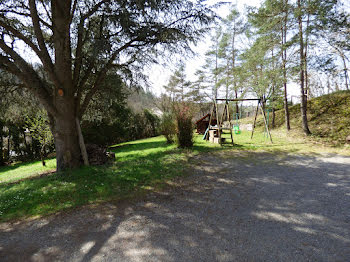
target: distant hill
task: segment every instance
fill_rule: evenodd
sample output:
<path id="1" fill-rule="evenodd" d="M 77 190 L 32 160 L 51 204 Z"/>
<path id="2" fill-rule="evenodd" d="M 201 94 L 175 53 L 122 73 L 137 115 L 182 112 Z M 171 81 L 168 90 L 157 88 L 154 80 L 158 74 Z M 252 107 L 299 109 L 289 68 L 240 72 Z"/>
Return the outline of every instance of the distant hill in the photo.
<path id="1" fill-rule="evenodd" d="M 311 99 L 308 102 L 308 113 L 309 127 L 313 137 L 316 139 L 321 139 L 322 141 L 336 145 L 340 145 L 345 143 L 346 137 L 350 135 L 350 91 L 339 91 L 334 93 Z M 302 129 L 300 108 L 300 104 L 296 104 L 296 105 L 289 107 L 290 111 L 290 121 L 292 130 L 297 131 L 301 131 Z M 284 110 L 280 110 L 276 112 L 275 124 L 276 122 L 276 128 L 285 128 L 284 117 L 285 117 Z M 259 116 L 258 126 L 262 126 L 263 122 Z M 270 123 L 271 121 L 271 114 L 270 116 Z"/>

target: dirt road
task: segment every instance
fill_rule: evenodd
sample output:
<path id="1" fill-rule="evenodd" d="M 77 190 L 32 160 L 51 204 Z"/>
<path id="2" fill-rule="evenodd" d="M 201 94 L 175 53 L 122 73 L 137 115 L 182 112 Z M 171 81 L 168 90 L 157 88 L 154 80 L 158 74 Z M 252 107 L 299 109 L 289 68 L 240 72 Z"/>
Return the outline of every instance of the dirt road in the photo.
<path id="1" fill-rule="evenodd" d="M 331 155 L 308 156 L 251 152 L 226 155 L 203 155 L 194 159 L 192 175 L 161 193 L 152 193 L 143 200 L 121 204 L 105 204 L 92 208 L 83 208 L 42 219 L 14 224 L 0 224 L 0 261 L 174 261 L 350 261 L 350 157 Z"/>

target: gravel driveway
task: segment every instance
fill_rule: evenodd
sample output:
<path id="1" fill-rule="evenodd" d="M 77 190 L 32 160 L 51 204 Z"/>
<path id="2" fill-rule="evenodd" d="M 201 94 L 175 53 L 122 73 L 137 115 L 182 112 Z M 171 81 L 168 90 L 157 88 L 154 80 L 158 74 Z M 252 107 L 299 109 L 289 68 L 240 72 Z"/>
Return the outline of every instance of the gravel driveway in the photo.
<path id="1" fill-rule="evenodd" d="M 104 204 L 95 207 L 83 208 L 42 219 L 14 224 L 0 224 L 0 261 L 182 261 L 350 261 L 350 157 L 334 155 L 318 155 L 308 156 L 251 152 L 233 153 L 203 155 L 192 160 L 193 164 L 192 175 L 175 183 L 162 193 L 152 193 L 144 199 L 130 203 Z"/>

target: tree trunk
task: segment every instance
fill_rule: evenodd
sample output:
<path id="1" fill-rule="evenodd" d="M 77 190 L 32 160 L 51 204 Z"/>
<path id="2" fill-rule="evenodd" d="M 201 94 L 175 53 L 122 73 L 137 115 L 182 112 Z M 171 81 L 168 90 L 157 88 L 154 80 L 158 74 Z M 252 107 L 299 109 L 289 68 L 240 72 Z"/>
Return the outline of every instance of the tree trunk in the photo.
<path id="1" fill-rule="evenodd" d="M 276 108 L 272 107 L 272 129 L 276 128 L 275 127 L 275 115 L 276 117 L 275 113 L 275 109 Z"/>
<path id="2" fill-rule="evenodd" d="M 237 101 L 235 104 L 235 106 L 236 110 L 235 108 L 236 114 L 236 119 L 239 119 L 239 105 Z M 237 89 L 233 90 L 235 91 L 235 99 L 238 99 L 238 93 Z"/>
<path id="3" fill-rule="evenodd" d="M 64 97 L 58 97 L 56 100 L 56 104 L 59 111 L 57 115 L 53 116 L 49 115 L 52 133 L 53 133 L 55 143 L 56 153 L 57 171 L 61 171 L 70 168 L 75 168 L 80 166 L 82 162 L 80 149 L 78 132 L 76 123 L 75 108 L 74 98 Z"/>
<path id="4" fill-rule="evenodd" d="M 42 164 L 44 166 L 46 166 L 46 163 L 44 159 L 45 154 L 44 149 L 45 151 L 45 145 L 43 145 L 40 151 L 40 155 Z"/>
<path id="5" fill-rule="evenodd" d="M 344 54 L 341 55 L 341 56 L 343 63 L 344 68 L 343 71 L 344 69 L 344 74 L 345 82 L 346 90 L 349 90 L 348 77 L 348 71 L 345 58 Z"/>
<path id="6" fill-rule="evenodd" d="M 8 131 L 7 146 L 7 161 L 10 161 L 10 157 L 11 143 L 11 132 L 9 127 L 8 126 Z"/>
<path id="7" fill-rule="evenodd" d="M 55 92 L 54 103 L 57 110 L 56 114 L 50 116 L 51 127 L 54 136 L 56 151 L 57 171 L 61 171 L 65 169 L 79 167 L 82 163 L 78 132 L 76 123 L 78 102 L 74 99 L 75 92 L 75 88 L 72 77 L 71 39 L 70 34 L 70 19 L 69 15 L 71 8 L 71 1 L 58 1 L 52 0 L 51 4 L 52 6 L 53 28 L 54 32 L 53 36 L 53 40 L 55 52 L 55 67 L 57 76 L 60 82 L 59 86 L 55 85 Z"/>
<path id="8" fill-rule="evenodd" d="M 284 96 L 284 102 L 285 120 L 286 130 L 289 131 L 290 129 L 290 120 L 288 103 L 287 86 L 287 73 L 286 69 L 287 57 L 286 43 L 287 41 L 287 24 L 288 14 L 287 7 L 288 1 L 285 1 L 285 14 L 284 21 L 282 27 L 282 43 L 281 48 L 282 64 L 283 76 Z"/>
<path id="9" fill-rule="evenodd" d="M 3 127 L 1 120 L 0 123 L 0 166 L 4 165 L 4 161 L 3 146 L 3 133 L 2 135 Z"/>
<path id="10" fill-rule="evenodd" d="M 284 104 L 285 118 L 286 130 L 289 131 L 290 131 L 291 127 L 290 129 L 290 119 L 288 103 L 287 94 L 287 84 L 288 83 L 284 82 Z"/>
<path id="11" fill-rule="evenodd" d="M 310 92 L 309 82 L 308 69 L 308 59 L 307 61 L 308 53 L 309 35 L 310 14 L 309 12 L 308 12 L 307 18 L 306 29 L 305 46 L 304 59 L 305 83 L 306 100 L 309 100 L 310 98 L 311 93 Z"/>
<path id="12" fill-rule="evenodd" d="M 305 90 L 304 85 L 305 81 L 304 77 L 305 67 L 304 45 L 303 36 L 303 32 L 301 8 L 301 0 L 298 0 L 298 20 L 299 30 L 300 58 L 300 87 L 301 107 L 302 127 L 304 132 L 306 135 L 310 135 L 311 133 L 308 126 L 307 111 L 307 100 L 305 94 Z"/>

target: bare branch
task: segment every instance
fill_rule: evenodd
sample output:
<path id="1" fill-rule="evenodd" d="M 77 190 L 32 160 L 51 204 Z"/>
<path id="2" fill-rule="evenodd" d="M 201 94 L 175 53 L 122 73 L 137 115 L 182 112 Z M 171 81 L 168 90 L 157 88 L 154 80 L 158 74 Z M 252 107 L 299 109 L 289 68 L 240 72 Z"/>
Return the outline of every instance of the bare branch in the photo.
<path id="1" fill-rule="evenodd" d="M 72 22 L 74 15 L 77 5 L 77 0 L 74 0 L 71 13 L 70 18 L 70 24 Z"/>
<path id="2" fill-rule="evenodd" d="M 74 64 L 73 83 L 75 85 L 78 83 L 79 79 L 82 62 L 82 57 L 83 37 L 84 23 L 84 19 L 81 19 L 78 28 L 78 37 L 76 51 Z"/>
<path id="3" fill-rule="evenodd" d="M 41 0 L 42 5 L 45 11 L 47 16 L 51 21 L 52 23 L 52 16 L 51 18 L 50 13 L 47 9 L 45 4 L 43 0 Z"/>

